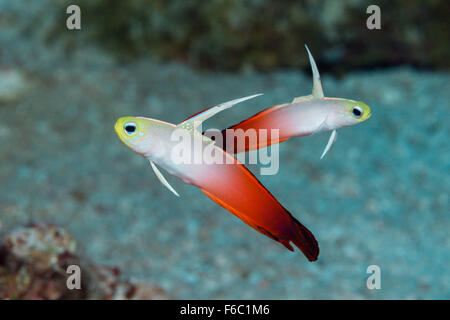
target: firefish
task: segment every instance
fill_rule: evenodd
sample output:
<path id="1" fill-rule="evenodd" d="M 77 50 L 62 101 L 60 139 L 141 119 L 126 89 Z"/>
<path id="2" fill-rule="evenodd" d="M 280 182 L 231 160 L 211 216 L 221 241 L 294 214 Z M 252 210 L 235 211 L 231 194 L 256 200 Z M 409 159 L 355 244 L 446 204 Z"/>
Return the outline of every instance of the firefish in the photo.
<path id="1" fill-rule="evenodd" d="M 365 102 L 346 99 L 325 97 L 323 91 L 319 72 L 313 56 L 305 44 L 310 61 L 313 78 L 313 87 L 312 94 L 296 98 L 290 103 L 281 104 L 267 108 L 247 119 L 241 122 L 221 131 L 221 139 L 223 148 L 232 153 L 238 153 L 257 149 L 283 142 L 293 137 L 306 136 L 321 132 L 332 131 L 330 138 L 320 158 L 323 158 L 337 138 L 337 129 L 358 124 L 365 121 L 371 117 L 370 107 Z M 275 138 L 270 136 L 273 129 L 279 130 Z M 263 140 L 260 133 L 265 135 Z M 254 139 L 249 132 L 254 134 Z M 208 135 L 208 131 L 203 134 Z"/>
<path id="2" fill-rule="evenodd" d="M 229 211 L 255 230 L 284 245 L 287 249 L 294 251 L 291 242 L 302 251 L 309 261 L 316 261 L 319 254 L 319 246 L 313 234 L 303 225 L 286 209 L 274 197 L 242 163 L 238 162 L 236 158 L 219 147 L 210 139 L 201 134 L 200 124 L 209 117 L 238 103 L 259 96 L 254 95 L 230 101 L 208 109 L 185 120 L 177 125 L 149 118 L 128 116 L 119 118 L 115 124 L 115 131 L 122 142 L 128 147 L 148 160 L 160 182 L 178 197 L 179 195 L 167 181 L 159 170 L 158 166 L 185 182 L 201 189 L 204 194 L 215 202 Z M 205 159 L 201 161 L 193 161 L 203 158 L 205 154 L 214 154 L 214 159 L 223 161 L 206 161 L 212 159 Z"/>

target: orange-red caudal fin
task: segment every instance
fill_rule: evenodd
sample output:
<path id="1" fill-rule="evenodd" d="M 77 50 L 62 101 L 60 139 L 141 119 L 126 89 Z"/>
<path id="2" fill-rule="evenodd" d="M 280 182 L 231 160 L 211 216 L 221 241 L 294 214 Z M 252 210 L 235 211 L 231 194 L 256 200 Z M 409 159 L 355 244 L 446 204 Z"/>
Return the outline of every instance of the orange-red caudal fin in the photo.
<path id="1" fill-rule="evenodd" d="M 258 222 L 251 218 L 243 212 L 241 212 L 235 208 L 211 193 L 203 189 L 201 189 L 207 196 L 215 202 L 231 212 L 247 224 L 259 232 L 284 245 L 289 251 L 295 251 L 290 242 L 294 243 L 304 254 L 308 259 L 310 261 L 316 261 L 319 254 L 319 246 L 313 234 L 294 217 L 285 209 L 281 207 L 283 211 L 278 213 L 282 216 L 279 218 L 287 222 L 280 225 L 279 221 L 274 221 L 272 225 L 266 225 L 266 227 L 262 227 Z"/>
<path id="2" fill-rule="evenodd" d="M 312 233 L 294 217 L 289 213 L 293 226 L 297 234 L 285 239 L 276 237 L 272 234 L 266 230 L 261 227 L 257 226 L 258 231 L 283 244 L 288 250 L 293 251 L 294 250 L 290 243 L 292 241 L 298 249 L 299 248 L 308 259 L 310 261 L 316 261 L 318 257 L 319 253 L 319 247 L 317 241 Z"/>
<path id="3" fill-rule="evenodd" d="M 234 153 L 247 152 L 252 150 L 256 150 L 286 141 L 290 138 L 290 135 L 286 135 L 285 129 L 283 123 L 283 118 L 278 115 L 280 110 L 286 105 L 284 104 L 268 108 L 239 123 L 221 131 L 222 145 L 217 145 L 220 147 L 230 153 Z M 276 135 L 272 136 L 272 129 L 278 130 Z M 207 137 L 210 134 L 206 133 Z"/>
<path id="4" fill-rule="evenodd" d="M 245 138 L 242 145 L 238 142 L 241 139 L 233 134 L 228 134 L 226 129 L 221 132 L 222 136 L 223 144 L 223 149 L 232 154 L 236 154 L 242 152 L 248 152 L 254 150 L 258 150 L 262 148 L 268 147 L 274 144 L 278 144 L 283 142 L 289 139 L 288 137 L 284 138 L 271 138 L 270 133 L 268 133 L 268 139 L 261 139 L 258 135 L 256 144 L 250 144 L 250 140 Z M 229 140 L 234 139 L 234 142 Z"/>
<path id="5" fill-rule="evenodd" d="M 316 261 L 318 257 L 320 250 L 317 241 L 312 233 L 294 217 L 291 214 L 292 222 L 293 223 L 298 236 L 291 240 L 305 255 L 309 261 Z"/>
<path id="6" fill-rule="evenodd" d="M 262 148 L 268 147 L 274 144 L 278 144 L 283 142 L 289 139 L 289 137 L 277 138 L 272 138 L 268 132 L 268 138 L 262 139 L 258 136 L 256 136 L 256 144 L 250 145 L 250 141 L 247 137 L 240 138 L 233 133 L 228 131 L 225 129 L 219 133 L 222 137 L 221 144 L 217 144 L 215 145 L 223 149 L 227 152 L 231 154 L 236 154 L 242 152 L 246 152 L 254 150 L 258 150 Z M 203 132 L 203 136 L 204 135 L 215 140 L 214 135 L 212 135 L 208 132 Z M 239 144 L 240 139 L 244 140 Z"/>

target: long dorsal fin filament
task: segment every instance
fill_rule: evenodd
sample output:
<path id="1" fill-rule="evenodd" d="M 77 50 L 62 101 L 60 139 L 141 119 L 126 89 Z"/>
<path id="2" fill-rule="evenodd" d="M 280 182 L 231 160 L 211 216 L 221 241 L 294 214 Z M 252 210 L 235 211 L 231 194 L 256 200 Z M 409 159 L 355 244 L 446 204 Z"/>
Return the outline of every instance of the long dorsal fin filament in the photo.
<path id="1" fill-rule="evenodd" d="M 307 51 L 309 58 L 310 61 L 313 78 L 313 87 L 312 94 L 314 98 L 324 98 L 324 96 L 320 75 L 316 63 L 307 45 L 305 43 L 305 47 Z"/>
<path id="2" fill-rule="evenodd" d="M 182 127 L 186 129 L 194 132 L 198 132 L 197 128 L 202 122 L 218 113 L 235 105 L 239 103 L 256 97 L 263 94 L 256 94 L 249 96 L 232 100 L 207 109 L 190 117 L 176 126 L 178 127 Z"/>

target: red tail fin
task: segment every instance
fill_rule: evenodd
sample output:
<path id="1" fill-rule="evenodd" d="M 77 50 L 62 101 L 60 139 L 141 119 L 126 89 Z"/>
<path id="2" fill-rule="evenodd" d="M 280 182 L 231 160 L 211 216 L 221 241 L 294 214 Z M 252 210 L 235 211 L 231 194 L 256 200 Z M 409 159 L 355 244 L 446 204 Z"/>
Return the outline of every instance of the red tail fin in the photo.
<path id="1" fill-rule="evenodd" d="M 222 139 L 222 148 L 228 152 L 233 154 L 243 152 L 247 152 L 251 150 L 255 150 L 286 141 L 291 137 L 289 136 L 284 136 L 279 132 L 280 136 L 271 138 L 271 129 L 275 129 L 282 130 L 273 115 L 275 112 L 287 104 L 281 104 L 266 109 L 241 122 L 221 131 Z M 239 133 L 232 130 L 242 130 L 245 132 L 250 129 L 256 130 L 257 137 L 257 141 L 250 142 L 246 137 L 236 137 L 235 134 Z M 264 139 L 259 137 L 260 129 L 264 129 L 268 135 Z M 245 142 L 240 140 L 245 139 Z M 227 129 L 233 129 L 231 130 L 227 131 Z M 207 133 L 206 135 L 210 137 Z"/>
<path id="2" fill-rule="evenodd" d="M 206 190 L 202 189 L 205 194 L 214 201 L 234 214 L 247 224 L 259 232 L 284 245 L 289 251 L 294 251 L 294 249 L 289 242 L 292 242 L 302 251 L 309 261 L 316 261 L 319 254 L 319 247 L 314 235 L 284 208 L 283 214 L 289 215 L 289 218 L 292 225 L 292 229 L 288 224 L 285 232 L 280 233 L 281 229 L 275 230 L 279 232 L 276 236 L 274 231 L 270 231 L 267 229 L 248 219 L 245 214 L 237 210 Z"/>
<path id="3" fill-rule="evenodd" d="M 237 142 L 240 140 L 232 131 L 226 131 L 229 129 L 234 129 L 230 127 L 230 128 L 222 130 L 220 133 L 222 136 L 222 145 L 218 144 L 217 146 L 220 147 L 230 154 L 236 154 L 242 152 L 247 152 L 253 150 L 258 150 L 258 149 L 271 146 L 271 145 L 281 143 L 289 139 L 290 138 L 283 138 L 273 139 L 270 137 L 270 133 L 268 133 L 268 137 L 262 142 L 258 135 L 257 137 L 257 141 L 256 145 L 249 146 L 249 139 L 245 138 L 243 146 Z M 203 132 L 204 135 L 211 138 L 210 132 Z"/>
<path id="4" fill-rule="evenodd" d="M 312 233 L 294 217 L 291 215 L 293 225 L 297 235 L 294 239 L 290 239 L 305 255 L 309 261 L 316 261 L 318 257 L 319 253 L 319 247 L 317 241 Z"/>

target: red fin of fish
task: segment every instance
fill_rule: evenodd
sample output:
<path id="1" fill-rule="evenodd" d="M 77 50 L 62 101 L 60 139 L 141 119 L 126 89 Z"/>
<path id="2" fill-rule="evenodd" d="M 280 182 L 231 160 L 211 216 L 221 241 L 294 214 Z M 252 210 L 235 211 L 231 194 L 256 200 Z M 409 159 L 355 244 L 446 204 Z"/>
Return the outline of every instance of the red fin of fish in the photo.
<path id="1" fill-rule="evenodd" d="M 257 231 L 282 244 L 290 251 L 294 251 L 294 250 L 290 242 L 294 243 L 304 254 L 308 259 L 310 261 L 316 261 L 319 254 L 319 247 L 314 235 L 284 208 L 280 205 L 280 211 L 273 214 L 279 217 L 278 219 L 274 219 L 272 225 L 268 225 L 266 219 L 265 223 L 265 227 L 260 226 L 257 221 L 250 219 L 245 213 L 238 210 L 221 199 L 203 189 L 201 190 L 211 199 L 218 204 L 231 212 Z M 287 221 L 281 225 L 280 226 L 280 221 Z"/>
<path id="2" fill-rule="evenodd" d="M 226 129 L 222 130 L 222 143 L 223 149 L 226 149 L 230 153 L 235 153 L 246 152 L 270 146 L 271 145 L 284 142 L 290 138 L 290 136 L 283 136 L 283 128 L 277 128 L 276 120 L 272 119 L 272 115 L 273 113 L 287 104 L 281 104 L 266 109 L 241 122 Z M 238 139 L 230 129 L 235 130 L 242 129 L 244 132 L 249 129 L 254 129 L 258 135 L 260 129 L 267 129 L 267 135 L 266 139 L 261 139 L 257 135 L 257 141 L 250 143 L 250 141 L 247 137 L 243 145 L 238 145 Z M 271 138 L 271 129 L 276 128 L 280 130 L 280 136 Z M 229 140 L 234 138 L 234 141 Z"/>

